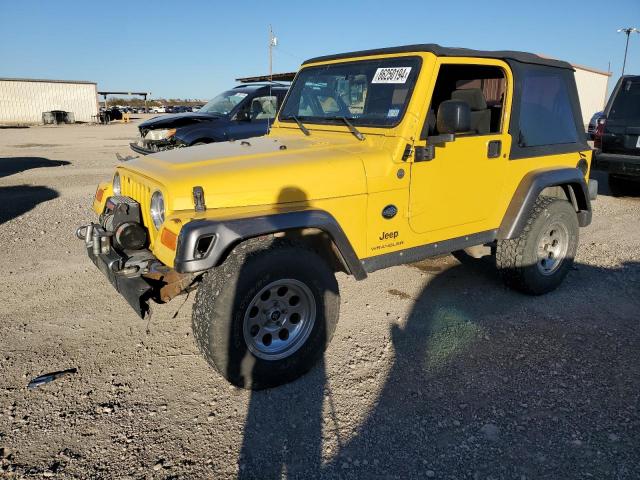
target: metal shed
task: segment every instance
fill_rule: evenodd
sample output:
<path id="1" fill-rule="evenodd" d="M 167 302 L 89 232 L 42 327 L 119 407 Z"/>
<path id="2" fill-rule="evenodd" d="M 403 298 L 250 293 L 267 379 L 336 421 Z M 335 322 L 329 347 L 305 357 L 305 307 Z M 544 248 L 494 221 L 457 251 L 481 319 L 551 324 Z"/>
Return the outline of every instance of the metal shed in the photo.
<path id="1" fill-rule="evenodd" d="M 0 124 L 11 125 L 30 125 L 42 123 L 42 113 L 54 110 L 60 110 L 72 112 L 76 121 L 87 122 L 93 121 L 98 109 L 97 98 L 97 86 L 95 82 L 83 81 L 36 79 L 15 78 L 0 78 Z"/>
<path id="2" fill-rule="evenodd" d="M 589 121 L 593 114 L 604 109 L 607 97 L 608 84 L 611 73 L 580 65 L 572 64 L 575 70 L 575 78 L 579 96 L 583 120 L 585 124 L 585 130 Z"/>

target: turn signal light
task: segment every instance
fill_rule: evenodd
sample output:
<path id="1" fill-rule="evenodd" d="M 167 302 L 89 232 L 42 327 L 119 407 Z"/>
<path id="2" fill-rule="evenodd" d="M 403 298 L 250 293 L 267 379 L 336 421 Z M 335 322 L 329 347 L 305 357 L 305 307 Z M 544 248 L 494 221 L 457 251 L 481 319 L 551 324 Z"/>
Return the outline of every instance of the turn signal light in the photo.
<path id="1" fill-rule="evenodd" d="M 161 237 L 161 243 L 172 250 L 176 251 L 177 245 L 177 235 L 169 230 L 165 228 L 162 232 Z"/>
<path id="2" fill-rule="evenodd" d="M 97 202 L 101 202 L 104 194 L 104 189 L 100 188 L 96 189 L 95 198 Z"/>

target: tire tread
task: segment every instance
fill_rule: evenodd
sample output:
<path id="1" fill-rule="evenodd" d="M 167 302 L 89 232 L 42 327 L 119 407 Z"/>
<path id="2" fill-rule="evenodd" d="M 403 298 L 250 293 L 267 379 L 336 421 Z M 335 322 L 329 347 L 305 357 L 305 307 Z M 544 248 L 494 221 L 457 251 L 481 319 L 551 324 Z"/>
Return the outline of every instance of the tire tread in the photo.
<path id="1" fill-rule="evenodd" d="M 503 239 L 498 241 L 495 256 L 496 265 L 500 275 L 505 284 L 509 287 L 527 294 L 539 294 L 527 280 L 525 273 L 528 266 L 524 264 L 525 249 L 527 241 L 532 232 L 534 223 L 554 202 L 563 201 L 556 198 L 545 196 L 539 196 L 536 201 L 532 209 L 522 232 L 518 237 L 511 239 Z"/>

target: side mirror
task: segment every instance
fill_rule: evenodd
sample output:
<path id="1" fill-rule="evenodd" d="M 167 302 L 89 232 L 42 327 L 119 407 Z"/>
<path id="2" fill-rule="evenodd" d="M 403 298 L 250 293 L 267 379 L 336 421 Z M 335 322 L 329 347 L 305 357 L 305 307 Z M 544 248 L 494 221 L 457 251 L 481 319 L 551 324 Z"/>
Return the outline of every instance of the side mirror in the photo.
<path id="1" fill-rule="evenodd" d="M 430 161 L 435 158 L 436 151 L 435 146 L 454 141 L 456 133 L 470 131 L 471 115 L 470 106 L 465 102 L 458 100 L 448 100 L 443 102 L 439 105 L 436 120 L 436 125 L 439 135 L 430 136 L 426 137 L 427 143 L 426 147 L 416 147 L 415 158 L 415 162 Z"/>
<path id="2" fill-rule="evenodd" d="M 453 134 L 470 130 L 471 118 L 471 113 L 469 105 L 465 102 L 458 100 L 448 100 L 442 102 L 439 106 L 436 121 L 437 129 L 440 134 Z"/>

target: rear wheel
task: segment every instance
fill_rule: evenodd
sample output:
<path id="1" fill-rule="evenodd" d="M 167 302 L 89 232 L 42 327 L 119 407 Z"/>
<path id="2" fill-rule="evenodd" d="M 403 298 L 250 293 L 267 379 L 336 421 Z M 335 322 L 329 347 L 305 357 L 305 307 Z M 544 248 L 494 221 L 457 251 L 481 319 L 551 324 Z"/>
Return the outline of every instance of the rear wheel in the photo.
<path id="1" fill-rule="evenodd" d="M 521 235 L 517 238 L 498 241 L 496 251 L 496 264 L 503 279 L 508 286 L 527 294 L 540 295 L 553 290 L 558 287 L 572 266 L 578 244 L 579 228 L 576 212 L 568 201 L 549 197 L 538 197 L 528 221 Z"/>
<path id="2" fill-rule="evenodd" d="M 334 274 L 325 261 L 314 252 L 282 241 L 260 241 L 254 240 L 241 245 L 234 250 L 224 264 L 206 273 L 197 293 L 192 318 L 192 324 L 195 340 L 202 354 L 212 366 L 233 384 L 244 388 L 257 389 L 272 387 L 292 381 L 307 372 L 322 356 L 333 335 L 339 315 L 339 292 Z"/>

